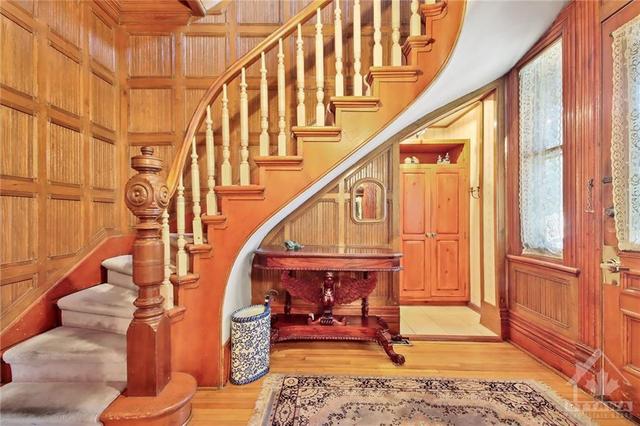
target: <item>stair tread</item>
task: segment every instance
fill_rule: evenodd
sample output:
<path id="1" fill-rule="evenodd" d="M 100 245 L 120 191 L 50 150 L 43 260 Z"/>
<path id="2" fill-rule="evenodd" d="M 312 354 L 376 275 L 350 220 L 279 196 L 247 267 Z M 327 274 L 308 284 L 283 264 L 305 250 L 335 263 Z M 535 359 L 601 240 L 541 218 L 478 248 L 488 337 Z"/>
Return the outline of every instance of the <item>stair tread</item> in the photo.
<path id="1" fill-rule="evenodd" d="M 57 305 L 62 310 L 66 310 L 125 318 L 132 318 L 135 307 L 132 302 L 136 299 L 137 294 L 134 290 L 127 288 L 107 283 L 105 283 L 68 295 L 58 300 Z"/>
<path id="2" fill-rule="evenodd" d="M 115 271 L 124 274 L 128 275 L 132 275 L 132 255 L 122 255 L 107 259 L 102 262 L 102 266 L 109 270 Z"/>
<path id="3" fill-rule="evenodd" d="M 49 425 L 63 425 L 100 424 L 99 417 L 109 404 L 120 395 L 126 384 L 125 382 L 111 383 L 69 382 L 50 382 L 40 383 L 28 382 L 18 383 L 12 382 L 0 388 L 0 407 L 2 407 L 2 424 Z"/>
<path id="4" fill-rule="evenodd" d="M 31 338 L 14 346 L 6 351 L 3 356 L 4 361 L 9 364 L 14 363 L 40 363 L 50 361 L 64 361 L 70 363 L 76 362 L 91 363 L 121 363 L 126 362 L 126 336 L 108 332 L 80 328 L 61 326 Z"/>

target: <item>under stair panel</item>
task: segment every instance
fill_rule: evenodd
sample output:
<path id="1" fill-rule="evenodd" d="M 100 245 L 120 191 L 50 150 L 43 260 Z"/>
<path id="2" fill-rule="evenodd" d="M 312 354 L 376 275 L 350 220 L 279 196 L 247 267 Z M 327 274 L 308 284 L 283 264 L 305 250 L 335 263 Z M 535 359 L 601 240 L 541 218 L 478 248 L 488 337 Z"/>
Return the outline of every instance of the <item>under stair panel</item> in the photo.
<path id="1" fill-rule="evenodd" d="M 99 420 L 99 416 L 112 401 L 119 396 L 125 385 L 124 383 L 114 384 L 66 382 L 54 382 L 44 383 L 25 382 L 21 383 L 10 383 L 2 387 L 0 394 L 0 406 L 2 410 L 1 421 L 3 426 L 33 425 L 52 426 L 73 426 L 102 424 Z"/>
<path id="2" fill-rule="evenodd" d="M 126 382 L 126 336 L 114 333 L 73 327 L 62 326 L 51 330 L 22 342 L 6 351 L 3 358 L 11 367 L 13 382 Z"/>
<path id="3" fill-rule="evenodd" d="M 135 309 L 133 303 L 137 296 L 137 292 L 128 288 L 105 283 L 78 292 L 61 298 L 57 304 L 61 311 L 63 326 L 85 328 L 121 334 L 125 334 L 133 316 Z"/>

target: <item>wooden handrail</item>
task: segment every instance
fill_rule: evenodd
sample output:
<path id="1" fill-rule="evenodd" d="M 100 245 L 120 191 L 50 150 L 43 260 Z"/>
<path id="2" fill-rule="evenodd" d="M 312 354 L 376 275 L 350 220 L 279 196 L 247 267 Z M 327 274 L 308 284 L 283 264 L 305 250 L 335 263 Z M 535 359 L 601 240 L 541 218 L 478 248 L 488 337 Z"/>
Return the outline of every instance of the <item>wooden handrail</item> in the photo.
<path id="1" fill-rule="evenodd" d="M 261 58 L 261 52 L 270 50 L 273 46 L 277 45 L 279 39 L 289 36 L 297 29 L 297 25 L 305 22 L 316 15 L 317 9 L 322 9 L 334 0 L 314 0 L 286 23 L 280 27 L 232 65 L 220 76 L 214 81 L 198 104 L 188 126 L 185 136 L 173 161 L 167 177 L 168 195 L 172 197 L 177 187 L 179 175 L 183 173 L 184 164 L 191 149 L 191 142 L 205 117 L 206 108 L 221 93 L 223 85 L 231 81 L 240 74 L 242 69 L 251 65 Z"/>

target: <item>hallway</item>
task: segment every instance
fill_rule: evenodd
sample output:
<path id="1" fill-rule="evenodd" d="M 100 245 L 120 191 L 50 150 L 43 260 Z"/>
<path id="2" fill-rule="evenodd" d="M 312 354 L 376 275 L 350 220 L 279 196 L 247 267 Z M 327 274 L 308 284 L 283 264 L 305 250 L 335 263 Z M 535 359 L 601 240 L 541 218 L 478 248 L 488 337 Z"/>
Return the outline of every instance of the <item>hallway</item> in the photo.
<path id="1" fill-rule="evenodd" d="M 277 344 L 272 353 L 271 372 L 350 375 L 460 377 L 502 379 L 532 379 L 547 385 L 562 397 L 573 401 L 573 389 L 567 380 L 509 343 L 474 343 L 414 342 L 412 347 L 397 346 L 398 351 L 406 356 L 406 364 L 402 367 L 397 367 L 390 363 L 379 347 L 374 344 L 312 342 L 300 343 Z M 244 386 L 227 385 L 223 390 L 199 389 L 193 400 L 193 416 L 190 425 L 245 425 L 251 416 L 263 379 Z M 601 425 L 632 425 L 590 397 L 582 391 L 578 391 L 578 401 L 589 416 Z"/>

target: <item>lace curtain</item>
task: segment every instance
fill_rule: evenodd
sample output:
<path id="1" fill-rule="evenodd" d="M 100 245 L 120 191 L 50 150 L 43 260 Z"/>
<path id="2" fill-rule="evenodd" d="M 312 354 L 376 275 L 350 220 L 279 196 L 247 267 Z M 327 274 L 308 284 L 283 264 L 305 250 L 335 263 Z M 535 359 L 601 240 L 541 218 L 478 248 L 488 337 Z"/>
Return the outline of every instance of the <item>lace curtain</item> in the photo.
<path id="1" fill-rule="evenodd" d="M 563 138 L 562 111 L 562 41 L 558 40 L 523 67 L 519 73 L 519 174 L 519 193 L 521 228 L 521 239 L 525 253 L 547 255 L 561 257 L 563 249 L 563 154 L 562 150 Z"/>
<path id="2" fill-rule="evenodd" d="M 640 17 L 637 17 L 613 32 L 613 91 L 611 152 L 616 231 L 620 250 L 640 250 Z"/>

